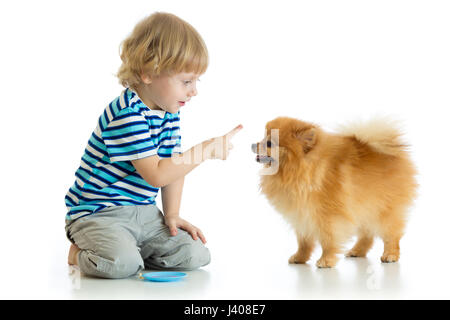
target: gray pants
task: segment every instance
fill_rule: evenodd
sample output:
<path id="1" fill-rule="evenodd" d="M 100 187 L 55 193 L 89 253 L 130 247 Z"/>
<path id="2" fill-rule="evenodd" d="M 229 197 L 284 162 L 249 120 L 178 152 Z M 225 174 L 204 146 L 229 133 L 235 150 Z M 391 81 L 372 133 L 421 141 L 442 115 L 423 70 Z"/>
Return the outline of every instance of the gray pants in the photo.
<path id="1" fill-rule="evenodd" d="M 148 269 L 191 270 L 207 265 L 210 261 L 210 253 L 200 240 L 194 241 L 189 233 L 179 229 L 176 236 L 171 236 L 168 228 L 164 223 L 164 219 L 160 210 L 153 205 L 145 206 L 122 206 L 106 208 L 92 215 L 83 217 L 76 220 L 66 222 L 66 233 L 69 240 L 77 245 L 81 250 L 78 255 L 78 264 L 82 272 L 88 275 L 105 278 L 124 278 L 135 274 L 144 268 Z"/>

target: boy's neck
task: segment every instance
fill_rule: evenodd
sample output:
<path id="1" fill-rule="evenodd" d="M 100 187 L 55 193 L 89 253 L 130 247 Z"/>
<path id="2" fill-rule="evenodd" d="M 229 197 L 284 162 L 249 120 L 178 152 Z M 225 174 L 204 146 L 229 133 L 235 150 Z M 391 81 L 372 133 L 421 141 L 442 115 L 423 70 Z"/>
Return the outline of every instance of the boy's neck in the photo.
<path id="1" fill-rule="evenodd" d="M 164 110 L 159 107 L 152 101 L 146 98 L 145 92 L 145 88 L 142 87 L 142 85 L 139 85 L 132 89 L 136 94 L 137 94 L 139 98 L 149 109 L 154 110 Z"/>

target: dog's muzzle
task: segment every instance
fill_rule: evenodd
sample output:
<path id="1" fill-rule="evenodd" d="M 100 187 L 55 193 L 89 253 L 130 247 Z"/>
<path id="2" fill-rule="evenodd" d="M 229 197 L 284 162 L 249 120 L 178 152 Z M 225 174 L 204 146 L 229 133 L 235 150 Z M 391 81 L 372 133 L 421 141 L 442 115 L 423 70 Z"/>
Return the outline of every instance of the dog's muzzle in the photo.
<path id="1" fill-rule="evenodd" d="M 270 163 L 275 160 L 271 157 L 266 155 L 262 155 L 258 154 L 258 145 L 256 144 L 252 144 L 251 148 L 253 152 L 257 154 L 256 158 L 255 160 L 259 163 Z"/>

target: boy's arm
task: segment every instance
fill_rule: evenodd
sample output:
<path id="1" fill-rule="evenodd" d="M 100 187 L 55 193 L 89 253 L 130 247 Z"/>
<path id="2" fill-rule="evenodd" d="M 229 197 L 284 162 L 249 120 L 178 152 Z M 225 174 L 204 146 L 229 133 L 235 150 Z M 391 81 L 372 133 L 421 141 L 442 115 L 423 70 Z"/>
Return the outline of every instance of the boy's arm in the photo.
<path id="1" fill-rule="evenodd" d="M 184 184 L 184 176 L 174 182 L 162 188 L 161 188 L 163 208 L 165 224 L 168 226 L 171 234 L 173 236 L 177 235 L 177 228 L 180 228 L 186 231 L 191 235 L 194 240 L 200 238 L 203 243 L 206 243 L 206 240 L 201 230 L 191 224 L 185 220 L 180 218 L 179 213 L 180 206 L 183 186 Z"/>
<path id="2" fill-rule="evenodd" d="M 163 211 L 165 216 L 171 216 L 175 217 L 179 216 L 180 205 L 181 203 L 182 192 L 184 184 L 184 176 L 173 183 L 161 188 L 162 201 L 163 205 Z"/>
<path id="3" fill-rule="evenodd" d="M 156 188 L 161 188 L 173 183 L 186 175 L 206 159 L 204 156 L 198 156 L 195 160 L 197 161 L 187 161 L 192 152 L 200 150 L 198 145 L 180 155 L 174 155 L 173 158 L 167 158 L 161 159 L 158 155 L 131 161 L 136 170 L 145 181 Z"/>
<path id="4" fill-rule="evenodd" d="M 133 165 L 142 178 L 151 185 L 158 188 L 166 186 L 182 178 L 195 168 L 202 162 L 207 159 L 226 159 L 228 155 L 229 151 L 232 147 L 230 140 L 236 133 L 242 129 L 242 125 L 239 125 L 228 133 L 226 135 L 205 141 L 197 145 L 180 155 L 175 155 L 171 158 L 160 159 L 158 155 L 131 161 Z"/>

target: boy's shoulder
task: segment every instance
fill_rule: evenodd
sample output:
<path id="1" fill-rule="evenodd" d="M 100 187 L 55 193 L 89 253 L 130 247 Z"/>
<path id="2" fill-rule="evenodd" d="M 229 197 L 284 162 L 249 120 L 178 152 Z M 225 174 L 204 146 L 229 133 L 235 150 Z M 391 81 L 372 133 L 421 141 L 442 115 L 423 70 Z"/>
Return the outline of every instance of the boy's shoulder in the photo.
<path id="1" fill-rule="evenodd" d="M 145 106 L 139 98 L 137 94 L 128 88 L 124 90 L 123 90 L 121 94 L 114 100 L 116 103 L 119 112 L 137 112 L 141 113 L 145 110 Z"/>
<path id="2" fill-rule="evenodd" d="M 144 117 L 151 122 L 154 122 L 151 120 L 170 120 L 171 122 L 176 121 L 180 119 L 180 112 L 174 113 L 173 114 L 162 110 L 153 110 L 149 108 L 143 103 L 139 97 L 133 90 L 127 88 L 122 91 L 120 95 L 110 102 L 103 114 L 107 116 L 109 121 L 108 122 L 125 117 L 134 115 L 135 116 L 139 115 Z"/>
<path id="3" fill-rule="evenodd" d="M 123 90 L 120 95 L 113 99 L 106 107 L 102 115 L 107 117 L 108 122 L 120 117 L 124 116 L 128 114 L 139 114 L 143 115 L 146 108 L 140 100 L 138 96 L 134 92 L 127 88 L 128 89 Z"/>

